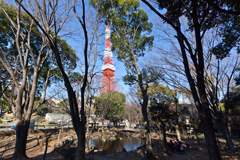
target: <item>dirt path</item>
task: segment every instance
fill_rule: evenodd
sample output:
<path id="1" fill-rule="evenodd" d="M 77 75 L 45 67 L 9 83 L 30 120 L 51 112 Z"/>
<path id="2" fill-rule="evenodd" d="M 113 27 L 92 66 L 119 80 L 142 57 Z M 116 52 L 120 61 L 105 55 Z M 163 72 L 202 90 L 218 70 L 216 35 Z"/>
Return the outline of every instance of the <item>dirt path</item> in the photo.
<path id="1" fill-rule="evenodd" d="M 153 145 L 154 153 L 158 159 L 165 160 L 209 160 L 206 148 L 202 141 L 201 147 L 197 144 L 196 140 L 192 140 L 183 139 L 183 145 L 187 141 L 190 145 L 192 151 L 187 151 L 186 147 L 184 153 L 175 152 L 171 152 L 168 154 L 163 154 L 162 148 L 159 144 L 157 139 L 155 139 Z M 95 150 L 91 153 L 86 155 L 87 159 L 92 160 L 113 160 L 111 159 L 118 160 L 139 160 L 144 159 L 144 150 L 132 151 L 127 153 L 123 152 L 112 153 L 106 152 L 99 152 Z M 27 149 L 27 156 L 34 160 L 41 160 L 45 149 L 45 145 L 40 145 L 44 138 L 44 133 L 39 133 L 37 134 L 29 134 L 28 138 Z M 0 137 L 0 159 L 3 160 L 9 159 L 14 153 L 15 135 L 10 136 Z M 49 142 L 47 155 L 46 158 L 48 160 L 60 160 L 65 158 L 54 150 L 57 144 L 58 134 L 52 136 Z M 225 151 L 221 151 L 222 158 L 225 160 L 240 160 L 240 147 L 235 154 Z M 74 135 L 74 132 L 66 132 L 62 134 L 62 137 L 72 134 Z M 41 137 L 39 141 L 41 143 L 38 145 L 37 141 L 37 137 Z M 170 140 L 168 137 L 168 141 Z"/>
<path id="2" fill-rule="evenodd" d="M 42 159 L 43 154 L 45 149 L 45 145 L 39 145 L 37 140 L 37 136 L 44 136 L 44 134 L 37 135 L 35 134 L 31 134 L 28 136 L 27 151 L 27 155 L 29 158 L 38 159 Z M 3 137 L 0 137 L 0 159 L 8 159 L 13 156 L 14 150 L 15 140 L 15 136 L 12 136 L 8 137 L 4 137 L 4 139 L 1 138 Z M 51 142 L 50 141 L 48 148 L 48 152 L 46 153 L 50 154 L 54 149 L 53 143 Z M 42 140 L 44 139 L 40 139 L 40 143 Z M 50 158 L 53 159 L 55 159 L 54 158 Z M 52 156 L 54 157 L 54 155 Z M 56 159 L 58 159 L 57 157 Z"/>

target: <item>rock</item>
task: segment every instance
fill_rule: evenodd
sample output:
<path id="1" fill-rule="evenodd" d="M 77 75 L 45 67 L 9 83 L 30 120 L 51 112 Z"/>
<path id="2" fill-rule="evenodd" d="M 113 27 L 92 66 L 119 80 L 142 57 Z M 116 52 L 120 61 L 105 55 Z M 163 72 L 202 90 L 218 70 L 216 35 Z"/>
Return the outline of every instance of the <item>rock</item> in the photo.
<path id="1" fill-rule="evenodd" d="M 158 138 L 159 136 L 157 133 L 153 132 L 151 134 L 152 139 L 153 138 Z"/>
<path id="2" fill-rule="evenodd" d="M 116 137 L 114 136 L 112 137 L 110 137 L 109 140 L 114 141 L 112 140 L 116 140 Z"/>
<path id="3" fill-rule="evenodd" d="M 99 136 L 95 135 L 97 136 L 92 137 L 92 139 L 99 139 Z"/>
<path id="4" fill-rule="evenodd" d="M 102 137 L 101 139 L 104 143 L 107 139 L 106 137 Z"/>
<path id="5" fill-rule="evenodd" d="M 68 136 L 64 137 L 62 140 L 61 138 L 60 144 L 61 146 L 66 145 L 70 145 L 74 143 L 73 137 L 71 136 Z"/>
<path id="6" fill-rule="evenodd" d="M 141 137 L 141 134 L 139 133 L 134 133 L 133 132 L 132 137 Z"/>

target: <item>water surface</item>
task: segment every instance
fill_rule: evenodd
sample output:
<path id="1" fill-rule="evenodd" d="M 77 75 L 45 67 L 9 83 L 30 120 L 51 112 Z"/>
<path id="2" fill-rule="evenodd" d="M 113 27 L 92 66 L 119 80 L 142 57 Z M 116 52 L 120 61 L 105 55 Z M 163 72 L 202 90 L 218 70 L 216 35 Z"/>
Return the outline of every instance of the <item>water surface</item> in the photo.
<path id="1" fill-rule="evenodd" d="M 111 141 L 112 140 L 108 140 L 105 142 L 100 141 L 102 140 L 97 139 L 91 140 L 91 145 L 95 145 L 99 150 L 103 149 L 109 152 L 114 152 L 112 151 L 116 150 L 116 152 L 121 152 L 123 149 L 124 147 L 127 152 L 136 150 L 139 147 L 143 145 L 144 145 L 144 140 L 140 138 L 132 137 L 124 137 L 124 138 Z"/>

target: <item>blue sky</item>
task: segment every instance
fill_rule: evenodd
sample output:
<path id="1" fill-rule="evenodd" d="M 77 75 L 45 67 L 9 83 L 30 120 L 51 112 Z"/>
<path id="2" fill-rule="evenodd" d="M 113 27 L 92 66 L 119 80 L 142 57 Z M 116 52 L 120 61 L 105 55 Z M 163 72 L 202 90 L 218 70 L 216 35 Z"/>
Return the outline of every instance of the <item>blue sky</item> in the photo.
<path id="1" fill-rule="evenodd" d="M 80 24 L 73 15 L 72 17 L 72 21 L 66 24 L 67 30 L 66 27 L 63 33 L 65 34 L 68 32 L 72 32 L 70 36 L 65 37 L 63 36 L 72 47 L 72 48 L 76 50 L 76 52 L 80 59 L 80 61 L 76 70 L 74 71 L 81 72 L 80 66 L 84 59 L 83 55 L 84 43 L 84 36 L 82 35 L 83 31 L 81 26 L 80 25 Z M 122 77 L 127 74 L 126 73 L 125 68 L 122 62 L 118 61 L 116 56 L 117 55 L 113 54 L 113 59 L 115 68 L 116 68 L 115 72 L 115 76 L 118 86 L 119 91 L 127 95 L 129 91 L 129 86 L 124 84 Z M 143 8 L 147 13 L 149 17 L 149 22 L 153 22 L 153 31 L 151 34 L 155 35 L 155 38 L 154 45 L 160 45 L 155 42 L 159 43 L 157 35 L 161 34 L 156 32 L 161 32 L 157 30 L 156 29 L 156 23 L 159 19 L 149 8 L 140 2 L 140 8 Z M 100 32 L 103 33 L 98 43 L 98 50 L 99 54 L 103 56 L 104 52 L 105 44 L 105 31 L 106 25 L 103 23 L 100 28 Z M 144 58 L 139 58 L 139 62 L 140 66 L 147 61 L 152 57 L 157 54 L 155 49 L 153 47 L 152 51 L 147 51 Z M 87 9 L 86 11 L 86 15 L 87 27 L 89 35 L 89 44 L 90 42 L 91 28 L 93 24 L 89 24 L 91 20 L 88 18 L 92 16 L 92 11 Z M 99 58 L 98 59 L 95 69 L 95 72 L 102 72 L 103 59 Z M 166 44 L 165 47 L 167 47 Z M 111 30 L 111 25 L 110 28 Z M 127 101 L 129 100 L 128 98 Z"/>
<path id="2" fill-rule="evenodd" d="M 69 32 L 67 31 L 71 30 L 75 33 L 70 37 L 69 36 L 65 38 L 70 45 L 75 49 L 78 56 L 82 59 L 81 61 L 83 61 L 83 48 L 84 39 L 82 33 L 83 32 L 81 27 L 78 21 L 73 16 L 73 21 L 67 24 L 67 28 L 69 28 L 70 29 L 63 32 Z M 116 70 L 115 71 L 115 77 L 118 85 L 119 91 L 125 93 L 126 95 L 129 91 L 129 86 L 125 85 L 121 78 L 125 75 L 126 75 L 126 71 L 124 66 L 122 62 L 118 61 L 116 56 L 117 55 L 113 54 L 113 59 Z M 98 50 L 100 53 L 98 54 L 102 55 L 104 54 L 105 40 L 105 35 L 103 35 L 100 39 L 99 43 L 98 44 Z M 140 8 L 146 9 L 145 10 L 149 16 L 149 21 L 153 23 L 154 23 L 156 15 L 150 11 L 144 4 L 141 3 Z M 96 73 L 97 72 L 101 71 L 101 68 L 103 63 L 102 59 L 98 58 L 97 64 L 95 68 Z M 105 33 L 106 24 L 102 24 L 101 27 L 101 32 Z M 151 52 L 147 52 L 146 57 L 145 55 L 146 59 L 150 54 L 151 56 Z M 80 71 L 80 70 L 79 66 L 76 70 L 76 71 Z M 90 30 L 87 32 L 89 33 L 92 31 Z M 90 13 L 87 13 L 86 18 L 87 16 Z M 140 64 L 141 62 L 141 58 L 139 62 Z M 86 11 L 89 12 L 89 10 Z M 87 20 L 88 22 L 88 17 Z"/>

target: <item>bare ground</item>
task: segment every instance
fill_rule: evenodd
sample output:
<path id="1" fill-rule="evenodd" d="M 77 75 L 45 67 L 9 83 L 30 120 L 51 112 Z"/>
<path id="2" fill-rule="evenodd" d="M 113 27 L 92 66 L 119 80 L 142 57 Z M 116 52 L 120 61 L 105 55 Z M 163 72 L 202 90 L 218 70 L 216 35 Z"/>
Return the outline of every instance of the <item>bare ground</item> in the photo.
<path id="1" fill-rule="evenodd" d="M 191 149 L 189 152 L 185 147 L 185 152 L 181 153 L 177 152 L 172 153 L 164 154 L 161 146 L 158 139 L 154 138 L 153 141 L 153 147 L 154 153 L 157 159 L 165 160 L 209 160 L 208 154 L 204 143 L 202 140 L 201 145 L 198 145 L 196 140 L 192 139 L 189 140 L 186 138 L 181 139 L 184 145 L 186 141 L 190 144 Z M 94 150 L 86 155 L 87 159 L 92 160 L 139 160 L 144 159 L 144 153 L 143 149 L 139 149 L 139 150 L 126 153 L 124 152 L 111 153 Z M 28 137 L 27 150 L 27 156 L 34 160 L 39 160 L 43 158 L 45 148 L 44 137 L 48 134 L 40 133 L 30 133 Z M 0 160 L 9 160 L 13 154 L 14 150 L 15 139 L 15 135 L 8 135 L 0 134 Z M 48 160 L 61 160 L 68 159 L 63 156 L 54 150 L 58 145 L 58 134 L 55 134 L 50 138 L 46 158 Z M 240 160 L 240 147 L 239 142 L 236 141 L 237 149 L 236 153 L 232 153 L 225 149 L 225 144 L 223 140 L 219 140 L 220 144 L 222 159 L 227 160 Z M 73 130 L 61 133 L 61 138 L 69 135 L 73 135 L 75 137 L 74 131 Z M 168 142 L 170 139 L 168 136 Z M 39 139 L 39 144 L 38 141 L 38 137 Z"/>

